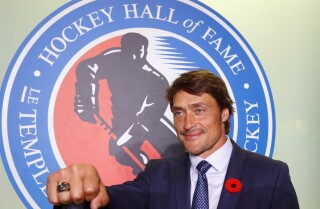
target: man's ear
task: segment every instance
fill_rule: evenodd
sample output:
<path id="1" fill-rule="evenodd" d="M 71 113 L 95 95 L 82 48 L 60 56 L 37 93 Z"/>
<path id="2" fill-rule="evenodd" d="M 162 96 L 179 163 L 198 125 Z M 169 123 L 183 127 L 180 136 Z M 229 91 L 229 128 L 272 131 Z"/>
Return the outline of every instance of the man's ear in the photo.
<path id="1" fill-rule="evenodd" d="M 221 122 L 226 122 L 229 118 L 230 114 L 229 116 L 229 110 L 226 108 L 222 110 L 221 117 Z"/>

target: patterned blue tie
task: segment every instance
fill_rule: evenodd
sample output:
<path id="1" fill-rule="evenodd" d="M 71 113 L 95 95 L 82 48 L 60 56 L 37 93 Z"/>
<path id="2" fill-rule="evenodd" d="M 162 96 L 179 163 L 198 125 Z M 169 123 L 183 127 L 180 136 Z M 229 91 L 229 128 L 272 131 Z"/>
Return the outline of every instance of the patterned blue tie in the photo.
<path id="1" fill-rule="evenodd" d="M 208 184 L 207 180 L 206 173 L 211 166 L 207 161 L 203 160 L 197 166 L 198 174 L 198 178 L 194 194 L 192 204 L 192 209 L 209 209 L 208 189 Z"/>

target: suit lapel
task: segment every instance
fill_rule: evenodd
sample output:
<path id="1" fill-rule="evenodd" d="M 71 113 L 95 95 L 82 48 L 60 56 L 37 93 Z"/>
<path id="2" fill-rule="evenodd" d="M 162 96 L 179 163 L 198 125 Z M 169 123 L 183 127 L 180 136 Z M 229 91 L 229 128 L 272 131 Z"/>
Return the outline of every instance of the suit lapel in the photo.
<path id="1" fill-rule="evenodd" d="M 246 168 L 244 161 L 245 163 L 245 156 L 243 151 L 232 139 L 233 149 L 226 175 L 224 182 L 218 207 L 218 209 L 234 209 L 241 191 L 237 193 L 231 193 L 226 190 L 225 185 L 225 181 L 231 178 L 233 178 L 237 179 L 241 182 L 243 182 L 243 178 L 247 169 Z"/>
<path id="2" fill-rule="evenodd" d="M 175 193 L 177 208 L 178 209 L 183 209 L 190 208 L 190 162 L 188 154 L 186 154 L 184 159 L 182 161 L 176 168 L 174 173 Z"/>

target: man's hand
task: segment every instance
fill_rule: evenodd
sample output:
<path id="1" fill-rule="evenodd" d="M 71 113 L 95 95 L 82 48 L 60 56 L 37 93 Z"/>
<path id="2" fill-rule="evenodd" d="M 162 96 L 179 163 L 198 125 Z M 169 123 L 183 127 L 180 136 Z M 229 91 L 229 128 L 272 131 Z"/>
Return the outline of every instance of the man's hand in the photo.
<path id="1" fill-rule="evenodd" d="M 72 204 L 70 203 L 80 204 L 86 201 L 90 201 L 90 208 L 95 209 L 106 206 L 109 202 L 109 197 L 107 193 L 106 188 L 103 184 L 97 171 L 93 166 L 84 164 L 75 164 L 60 170 L 52 174 L 48 177 L 47 184 L 47 193 L 49 202 L 55 205 L 66 204 Z M 57 187 L 60 182 L 66 182 L 70 184 L 70 191 L 57 192 Z"/>

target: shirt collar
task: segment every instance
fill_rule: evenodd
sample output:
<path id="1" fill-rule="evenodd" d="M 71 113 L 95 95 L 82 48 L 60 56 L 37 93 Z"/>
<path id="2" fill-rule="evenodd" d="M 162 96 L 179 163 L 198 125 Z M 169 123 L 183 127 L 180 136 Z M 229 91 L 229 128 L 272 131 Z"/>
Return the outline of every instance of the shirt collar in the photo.
<path id="1" fill-rule="evenodd" d="M 206 161 L 210 163 L 215 170 L 220 173 L 226 170 L 231 156 L 232 150 L 233 149 L 232 146 L 231 140 L 227 135 L 227 139 L 224 145 L 205 159 Z M 191 162 L 191 167 L 192 171 L 196 171 L 196 167 L 200 161 L 205 160 L 200 157 L 195 155 L 188 154 Z"/>

